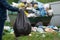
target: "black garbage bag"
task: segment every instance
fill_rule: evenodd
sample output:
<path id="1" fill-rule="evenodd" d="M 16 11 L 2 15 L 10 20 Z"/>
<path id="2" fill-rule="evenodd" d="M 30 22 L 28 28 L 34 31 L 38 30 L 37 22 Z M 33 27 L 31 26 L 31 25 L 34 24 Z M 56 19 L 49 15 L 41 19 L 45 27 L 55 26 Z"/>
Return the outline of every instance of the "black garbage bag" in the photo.
<path id="1" fill-rule="evenodd" d="M 16 19 L 13 27 L 15 36 L 18 37 L 23 35 L 27 35 L 30 34 L 31 30 L 31 25 L 27 17 L 22 9 L 21 8 L 19 13 L 18 11 L 17 18 Z"/>

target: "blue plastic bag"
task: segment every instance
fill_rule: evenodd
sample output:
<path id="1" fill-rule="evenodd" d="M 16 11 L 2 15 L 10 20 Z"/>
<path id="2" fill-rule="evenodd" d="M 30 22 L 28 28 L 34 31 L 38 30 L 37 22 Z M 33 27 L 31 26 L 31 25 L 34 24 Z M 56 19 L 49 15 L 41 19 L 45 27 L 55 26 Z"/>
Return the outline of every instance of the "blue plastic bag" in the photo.
<path id="1" fill-rule="evenodd" d="M 41 16 L 45 16 L 46 14 L 46 12 L 44 8 L 43 3 L 39 2 L 37 2 L 38 4 L 38 6 L 40 13 Z"/>

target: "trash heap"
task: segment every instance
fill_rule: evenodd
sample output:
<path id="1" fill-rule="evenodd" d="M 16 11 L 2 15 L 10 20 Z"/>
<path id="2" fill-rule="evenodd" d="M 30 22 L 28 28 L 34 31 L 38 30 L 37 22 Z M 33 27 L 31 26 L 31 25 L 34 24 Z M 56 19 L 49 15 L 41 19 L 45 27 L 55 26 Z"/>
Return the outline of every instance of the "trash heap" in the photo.
<path id="1" fill-rule="evenodd" d="M 35 27 L 31 27 L 31 31 L 33 32 L 44 33 L 48 33 L 46 32 L 51 33 L 53 33 L 60 32 L 60 28 L 56 27 L 58 26 L 50 25 L 50 24 L 47 26 L 42 26 L 44 25 L 40 22 L 38 23 L 37 23 Z M 4 26 L 4 35 L 6 33 L 10 34 L 14 34 L 14 32 L 13 28 L 12 28 L 9 26 Z"/>
<path id="2" fill-rule="evenodd" d="M 21 2 L 17 3 L 12 2 L 12 6 L 15 7 L 22 9 L 24 9 L 24 11 L 27 17 L 31 17 L 44 16 L 52 16 L 53 14 L 53 12 L 50 5 L 48 4 L 44 4 L 35 0 L 27 0 L 23 1 L 21 0 Z"/>
<path id="3" fill-rule="evenodd" d="M 52 16 L 53 14 L 53 10 L 52 10 L 50 5 L 48 4 L 44 4 L 35 0 L 36 1 L 32 0 L 34 1 L 22 1 L 18 3 L 12 2 L 12 6 L 15 7 L 22 9 L 23 9 L 27 17 L 34 17 L 47 16 Z M 32 31 L 37 32 L 43 33 L 48 32 L 58 32 L 59 31 L 58 27 L 50 24 L 47 26 L 43 26 L 43 23 L 42 22 L 38 22 L 35 26 L 36 27 L 32 27 Z M 4 28 L 4 32 L 9 32 L 7 33 L 13 34 L 14 32 L 13 28 L 9 27 L 10 26 L 5 26 Z"/>
<path id="4" fill-rule="evenodd" d="M 48 32 L 49 33 L 59 32 L 59 28 L 56 26 L 50 24 L 47 26 L 43 26 L 42 22 L 38 22 L 40 23 L 37 23 L 35 27 L 32 27 L 32 31 L 37 32 L 44 33 Z"/>

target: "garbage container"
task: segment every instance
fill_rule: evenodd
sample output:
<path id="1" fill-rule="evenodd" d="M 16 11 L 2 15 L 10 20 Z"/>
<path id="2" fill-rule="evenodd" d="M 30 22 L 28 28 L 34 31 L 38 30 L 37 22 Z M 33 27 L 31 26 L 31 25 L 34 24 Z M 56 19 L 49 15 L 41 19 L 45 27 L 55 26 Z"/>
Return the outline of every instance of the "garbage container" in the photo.
<path id="1" fill-rule="evenodd" d="M 42 22 L 44 26 L 48 25 L 52 17 L 53 16 L 41 16 L 37 17 L 31 17 L 27 18 L 30 20 L 32 26 L 35 26 L 37 24 L 35 23 Z M 17 16 L 17 13 L 13 12 L 14 13 L 10 13 L 9 16 L 12 27 Z"/>

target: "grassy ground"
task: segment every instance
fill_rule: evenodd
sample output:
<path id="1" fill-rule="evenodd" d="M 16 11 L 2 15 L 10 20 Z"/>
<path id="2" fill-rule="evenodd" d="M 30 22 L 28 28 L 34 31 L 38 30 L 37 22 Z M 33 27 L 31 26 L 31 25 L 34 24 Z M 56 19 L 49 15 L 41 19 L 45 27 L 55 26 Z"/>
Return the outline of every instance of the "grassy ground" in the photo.
<path id="1" fill-rule="evenodd" d="M 31 32 L 32 36 L 22 36 L 17 39 L 21 40 L 60 40 L 60 33 L 45 33 L 44 35 L 40 33 L 36 32 L 32 32 L 32 34 Z M 14 35 L 10 34 L 7 34 L 3 35 L 3 40 L 15 40 Z"/>

